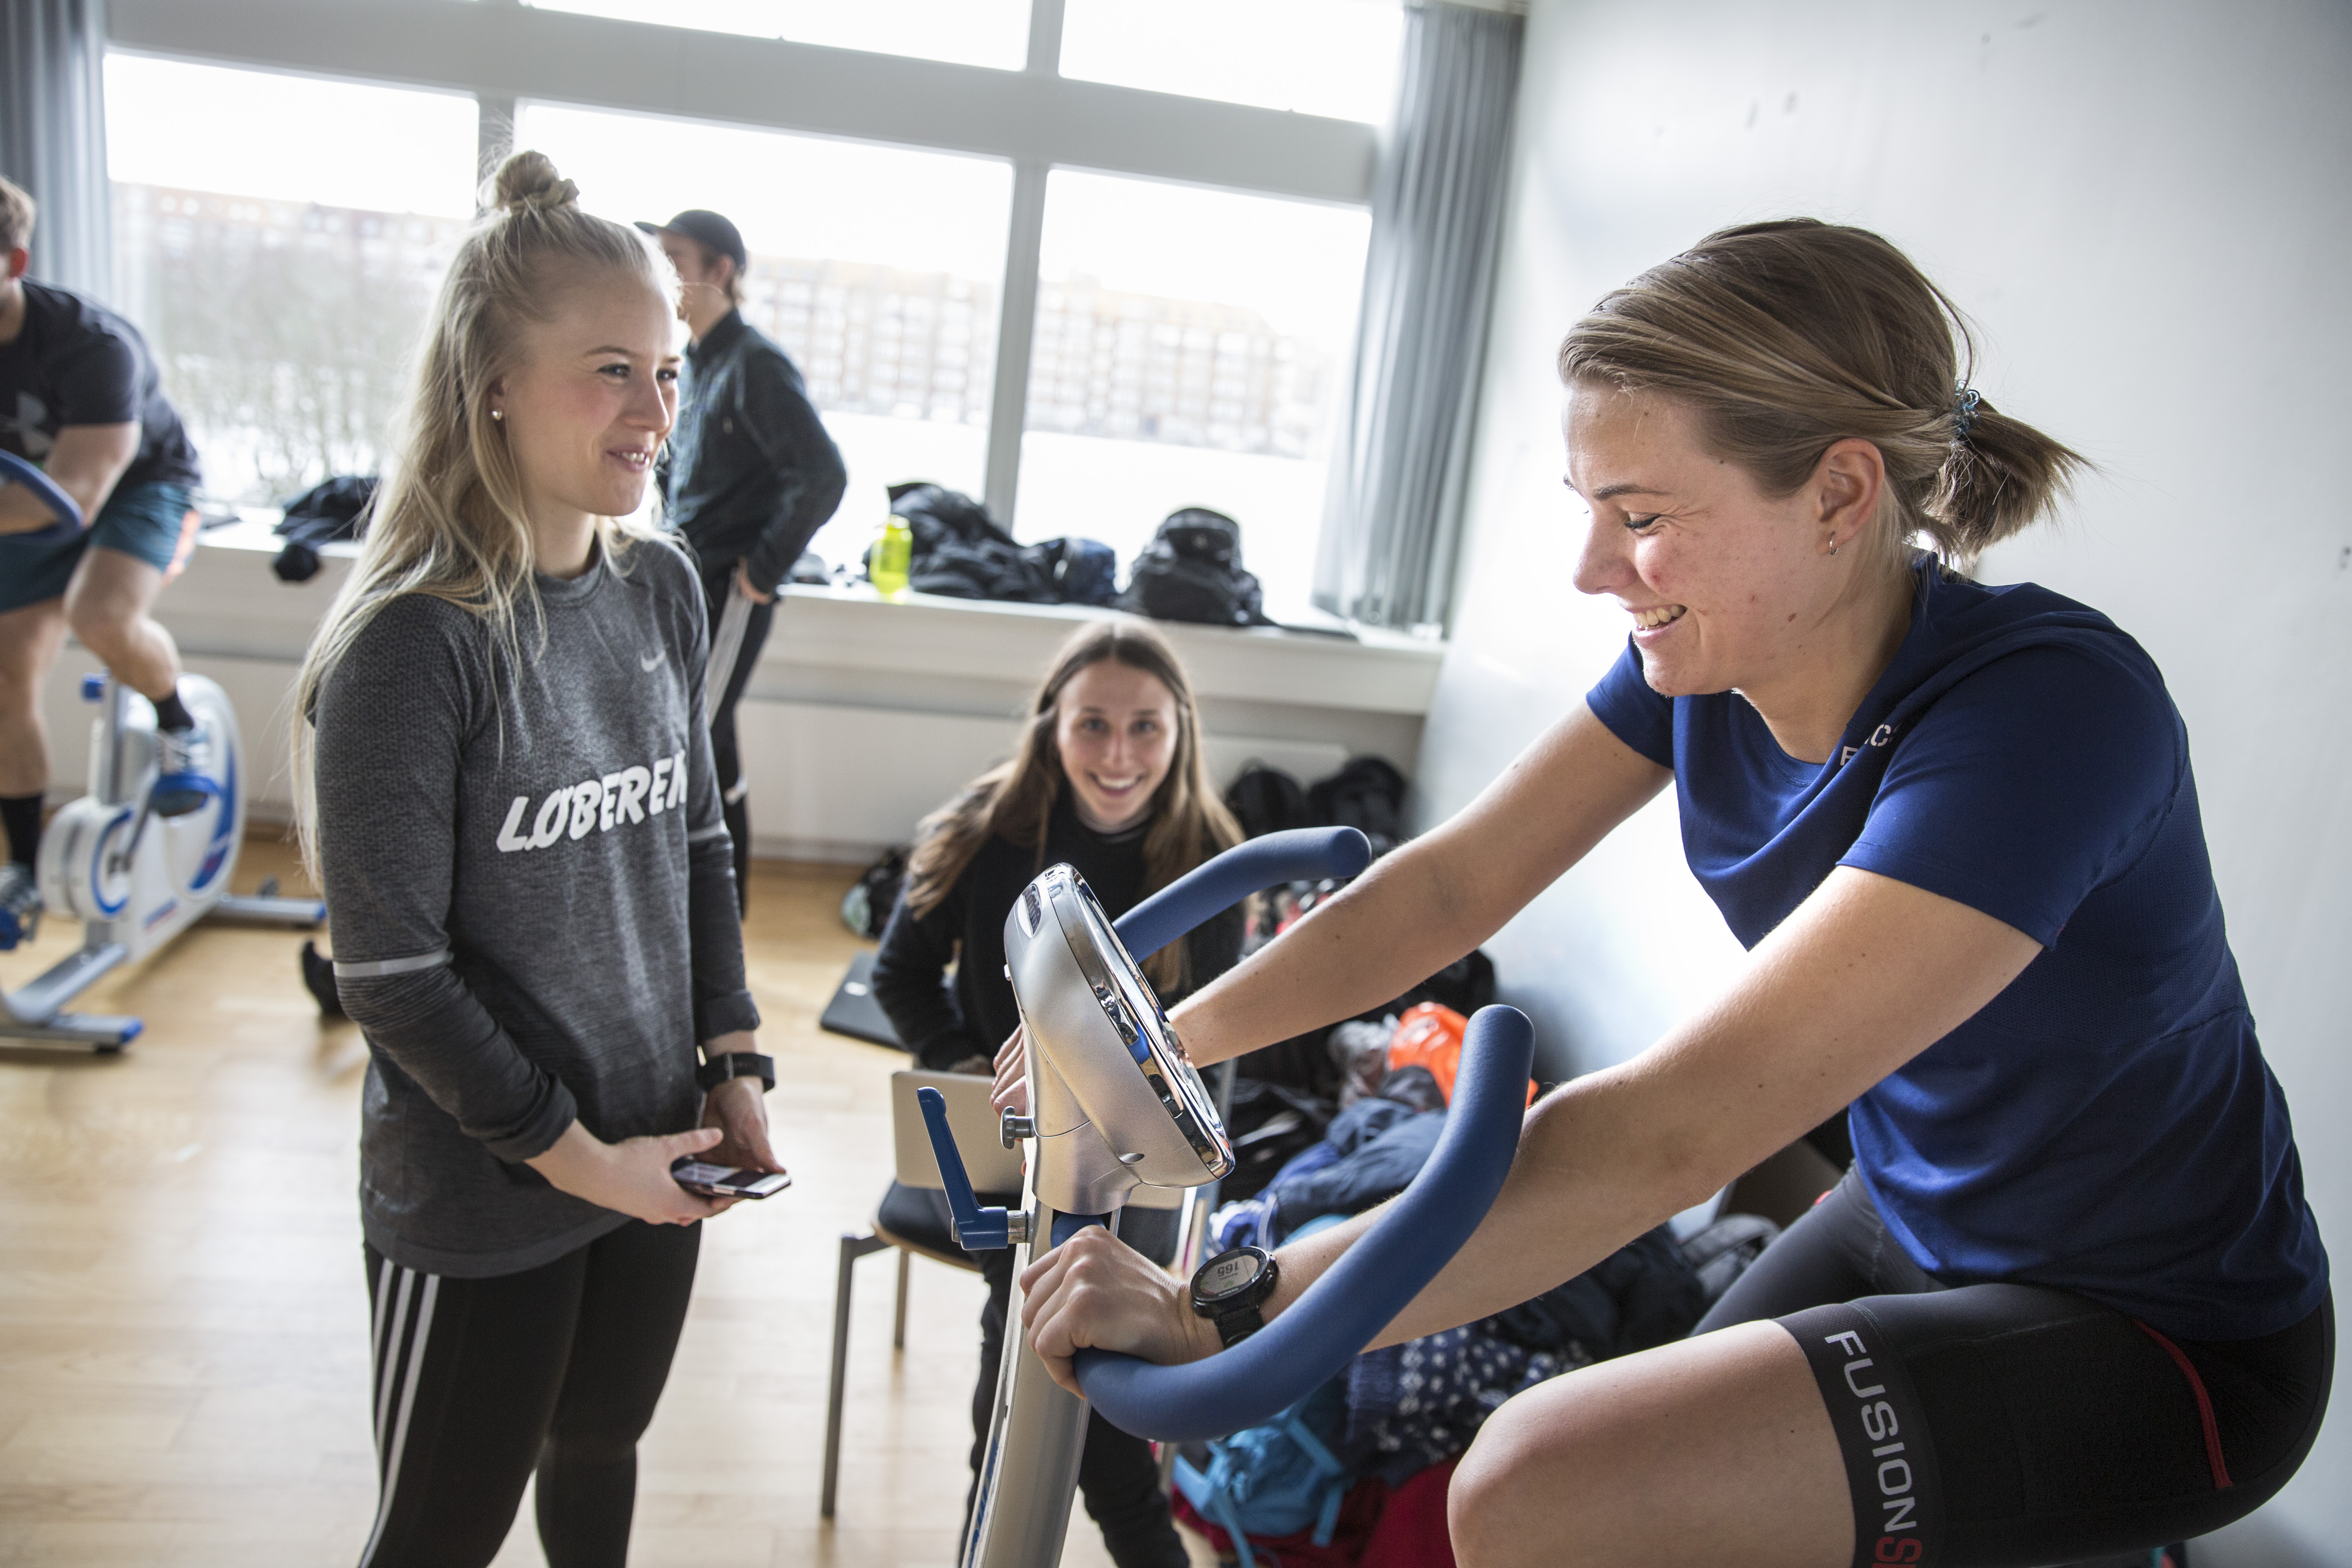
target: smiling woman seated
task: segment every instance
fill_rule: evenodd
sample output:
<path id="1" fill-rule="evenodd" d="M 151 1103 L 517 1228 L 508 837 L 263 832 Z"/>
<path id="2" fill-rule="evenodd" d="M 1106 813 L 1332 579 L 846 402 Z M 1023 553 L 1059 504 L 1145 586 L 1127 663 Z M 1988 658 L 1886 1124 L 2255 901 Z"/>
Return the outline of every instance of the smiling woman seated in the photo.
<path id="1" fill-rule="evenodd" d="M 1018 752 L 925 820 L 910 859 L 905 894 L 884 935 L 873 976 L 874 994 L 925 1068 L 982 1072 L 1020 1020 L 1004 966 L 1003 924 L 1024 888 L 1049 864 L 1072 864 L 1112 919 L 1242 837 L 1208 781 L 1192 687 L 1171 647 L 1139 623 L 1103 622 L 1086 625 L 1062 647 L 1033 698 Z M 1089 1422 L 1078 1483 L 1118 1568 L 1182 1568 L 1188 1560 L 1172 1525 L 1149 1445 L 1094 1418 Z M 1237 907 L 1147 960 L 1144 970 L 1167 1005 L 1229 969 L 1239 955 L 1243 915 Z M 976 1476 L 1001 1360 L 1014 1253 L 1001 1249 L 977 1254 L 991 1293 L 982 1319 L 982 1353 L 973 1403 Z M 1125 1245 L 1164 1265 L 1174 1251 L 1173 1211 L 1130 1208 L 1121 1229 Z"/>

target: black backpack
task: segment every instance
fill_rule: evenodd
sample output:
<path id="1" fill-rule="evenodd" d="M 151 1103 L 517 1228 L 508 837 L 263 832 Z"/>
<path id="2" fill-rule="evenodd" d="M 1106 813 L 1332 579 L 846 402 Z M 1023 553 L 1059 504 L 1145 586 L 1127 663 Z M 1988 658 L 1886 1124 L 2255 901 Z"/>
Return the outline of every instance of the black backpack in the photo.
<path id="1" fill-rule="evenodd" d="M 315 575 L 321 566 L 319 547 L 324 543 L 354 541 L 362 537 L 367 509 L 378 482 L 377 476 L 332 476 L 288 503 L 275 532 L 288 541 L 273 563 L 273 573 L 283 582 L 300 583 Z"/>
<path id="2" fill-rule="evenodd" d="M 1395 766 L 1379 756 L 1365 754 L 1351 758 L 1338 773 L 1309 786 L 1308 795 L 1317 825 L 1358 826 L 1371 840 L 1374 855 L 1382 854 L 1406 838 L 1403 807 L 1409 782 Z"/>
<path id="3" fill-rule="evenodd" d="M 1171 514 L 1160 526 L 1149 549 L 1135 562 L 1128 588 L 1118 600 L 1118 607 L 1159 619 L 1237 626 L 1274 624 L 1263 612 L 1263 592 L 1256 577 L 1242 568 L 1239 525 L 1230 517 L 1204 508 L 1188 508 Z"/>
<path id="4" fill-rule="evenodd" d="M 1306 788 L 1288 773 L 1254 762 L 1236 777 L 1223 795 L 1223 803 L 1234 816 L 1246 837 L 1253 838 L 1274 832 L 1317 826 Z"/>

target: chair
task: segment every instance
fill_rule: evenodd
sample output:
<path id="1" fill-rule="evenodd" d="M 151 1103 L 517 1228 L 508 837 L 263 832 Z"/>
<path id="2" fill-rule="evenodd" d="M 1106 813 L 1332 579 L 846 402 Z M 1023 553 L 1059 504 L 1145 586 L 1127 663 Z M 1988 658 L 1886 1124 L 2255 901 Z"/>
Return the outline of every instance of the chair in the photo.
<path id="1" fill-rule="evenodd" d="M 1023 1184 L 1022 1155 L 1003 1146 L 997 1115 L 990 1103 L 991 1078 L 904 1069 L 891 1075 L 892 1122 L 896 1175 L 866 1234 L 844 1234 L 840 1242 L 820 1517 L 835 1518 L 844 1405 L 849 1319 L 855 1264 L 862 1258 L 894 1247 L 898 1255 L 893 1349 L 903 1352 L 911 1258 L 920 1256 L 973 1273 L 979 1266 L 944 1222 L 930 1194 L 944 1190 L 916 1093 L 924 1087 L 938 1089 L 945 1100 L 948 1119 L 973 1188 L 982 1200 L 1019 1206 Z M 1133 1200 L 1137 1207 L 1185 1208 L 1188 1193 L 1141 1187 Z"/>

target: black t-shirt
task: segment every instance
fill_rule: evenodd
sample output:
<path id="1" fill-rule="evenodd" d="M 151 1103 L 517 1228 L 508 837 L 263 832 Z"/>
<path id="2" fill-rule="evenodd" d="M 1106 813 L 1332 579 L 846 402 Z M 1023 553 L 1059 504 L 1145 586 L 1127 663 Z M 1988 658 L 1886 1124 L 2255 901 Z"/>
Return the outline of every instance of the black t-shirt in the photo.
<path id="1" fill-rule="evenodd" d="M 161 482 L 194 486 L 199 480 L 198 457 L 175 411 L 161 392 L 159 374 L 140 331 L 123 318 L 72 292 L 27 280 L 22 282 L 26 309 L 22 329 L 13 342 L 0 346 L 0 449 L 45 464 L 61 427 L 138 423 L 142 428 L 138 452 L 117 485 Z"/>
<path id="2" fill-rule="evenodd" d="M 919 920 L 901 900 L 884 932 L 873 975 L 873 992 L 901 1038 L 927 1069 L 940 1070 L 972 1055 L 992 1057 L 1020 1021 L 1012 989 L 1004 975 L 1004 920 L 1028 882 L 1047 865 L 1068 862 L 1085 878 L 1108 917 L 1116 920 L 1140 900 L 1144 891 L 1143 826 L 1116 837 L 1098 834 L 1081 824 L 1066 793 L 1050 819 L 1044 855 L 992 835 L 940 903 Z M 1188 939 L 1191 989 L 1199 989 L 1238 962 L 1244 927 L 1238 905 L 1196 929 Z M 957 967 L 952 991 L 942 983 L 950 962 Z"/>

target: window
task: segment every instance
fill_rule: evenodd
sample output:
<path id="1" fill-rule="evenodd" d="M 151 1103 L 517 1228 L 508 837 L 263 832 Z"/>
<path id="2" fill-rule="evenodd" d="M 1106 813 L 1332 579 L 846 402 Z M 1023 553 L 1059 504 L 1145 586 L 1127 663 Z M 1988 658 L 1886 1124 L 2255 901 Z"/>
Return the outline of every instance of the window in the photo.
<path id="1" fill-rule="evenodd" d="M 859 0 L 854 5 L 834 0 L 526 0 L 540 8 L 618 19 L 792 41 L 1013 70 L 1025 65 L 1029 23 L 1029 0 Z"/>
<path id="2" fill-rule="evenodd" d="M 1103 540 L 1129 564 L 1169 512 L 1195 504 L 1227 513 L 1242 524 L 1245 566 L 1266 584 L 1270 611 L 1297 613 L 1307 599 L 1328 479 L 1332 430 L 1342 411 L 1370 224 L 1368 211 L 1061 170 L 1049 178 L 1015 523 L 1024 540 L 1075 534 Z"/>
<path id="3" fill-rule="evenodd" d="M 470 219 L 478 119 L 473 98 L 110 54 L 106 61 L 107 151 L 113 186 L 118 305 L 147 335 L 171 396 L 198 445 L 209 494 L 248 502 L 281 500 L 330 473 L 375 472 L 404 386 L 404 370 L 454 243 Z"/>
<path id="4" fill-rule="evenodd" d="M 516 145 L 544 151 L 580 188 L 583 207 L 623 220 L 665 221 L 679 210 L 705 206 L 735 221 L 750 252 L 744 314 L 792 356 L 846 463 L 849 487 L 838 514 L 812 544 L 830 563 L 856 559 L 887 516 L 886 485 L 927 479 L 977 496 L 983 488 L 999 302 L 1010 217 L 1012 168 L 1003 162 L 534 103 L 520 107 Z"/>
<path id="5" fill-rule="evenodd" d="M 1391 114 L 1403 37 L 1403 15 L 1400 0 L 1066 0 L 1060 70 L 1064 76 L 1134 88 L 1379 124 Z"/>

